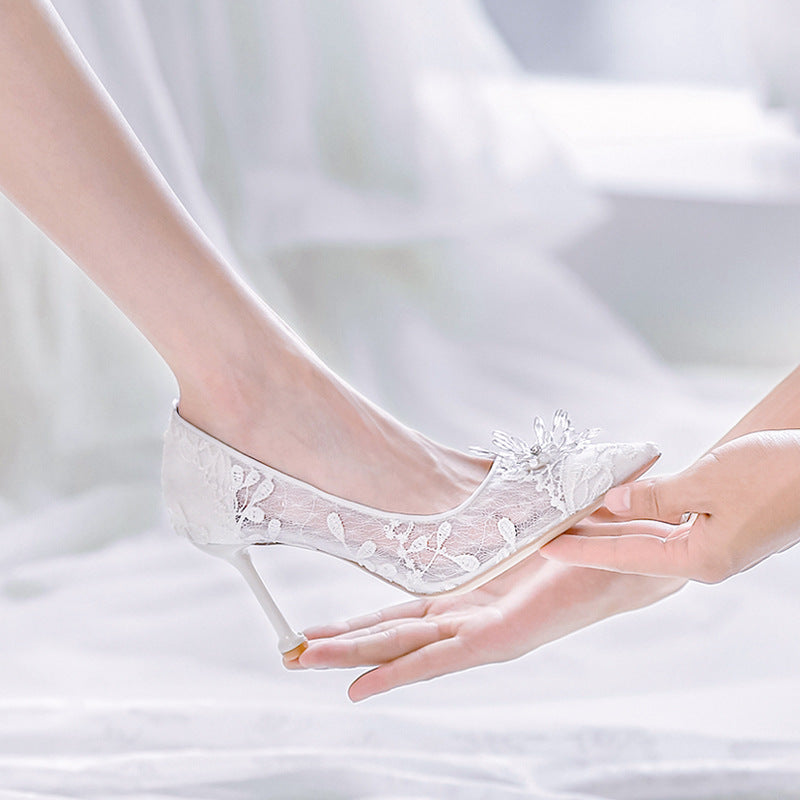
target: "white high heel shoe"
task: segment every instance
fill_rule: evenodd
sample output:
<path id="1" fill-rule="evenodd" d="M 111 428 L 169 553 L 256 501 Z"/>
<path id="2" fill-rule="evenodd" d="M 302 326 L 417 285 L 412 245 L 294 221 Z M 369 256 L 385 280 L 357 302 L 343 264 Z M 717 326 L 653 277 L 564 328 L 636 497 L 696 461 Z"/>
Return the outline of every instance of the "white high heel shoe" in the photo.
<path id="1" fill-rule="evenodd" d="M 598 431 L 575 432 L 565 411 L 556 412 L 551 430 L 546 430 L 541 418 L 535 418 L 533 445 L 501 431 L 493 431 L 493 451 L 471 446 L 470 451 L 494 460 L 485 478 L 469 497 L 455 508 L 435 514 L 417 515 L 388 512 L 337 497 L 251 458 L 182 419 L 175 399 L 164 441 L 162 479 L 165 502 L 173 528 L 201 549 L 230 561 L 244 576 L 279 635 L 279 649 L 288 659 L 298 657 L 306 647 L 305 637 L 290 628 L 252 564 L 247 549 L 254 545 L 284 544 L 320 551 L 352 562 L 380 578 L 414 595 L 431 595 L 473 589 L 511 567 L 600 506 L 605 491 L 637 476 L 660 455 L 654 444 L 589 444 Z"/>

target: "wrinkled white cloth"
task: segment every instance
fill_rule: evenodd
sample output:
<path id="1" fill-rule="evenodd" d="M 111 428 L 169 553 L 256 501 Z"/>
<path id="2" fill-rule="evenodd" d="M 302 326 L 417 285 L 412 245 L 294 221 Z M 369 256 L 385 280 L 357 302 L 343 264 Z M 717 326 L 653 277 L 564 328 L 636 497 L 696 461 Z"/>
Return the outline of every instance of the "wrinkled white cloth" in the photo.
<path id="1" fill-rule="evenodd" d="M 519 660 L 412 687 L 353 709 L 343 697 L 348 673 L 288 674 L 280 667 L 271 632 L 244 584 L 228 566 L 193 549 L 168 529 L 159 493 L 159 457 L 175 388 L 167 368 L 106 298 L 4 199 L 0 204 L 0 366 L 5 377 L 0 402 L 0 635 L 6 644 L 0 666 L 0 797 L 207 798 L 592 798 L 789 796 L 798 784 L 798 554 L 790 552 L 720 587 L 693 587 L 653 608 L 609 621 Z M 665 448 L 661 470 L 678 468 L 720 434 L 756 395 L 751 389 L 705 401 L 661 363 L 549 253 L 598 217 L 598 204 L 577 182 L 514 90 L 524 82 L 474 3 L 144 1 L 56 0 L 56 6 L 110 92 L 191 213 L 261 293 L 350 382 L 414 426 L 459 448 L 485 440 L 491 429 L 528 431 L 533 417 L 566 406 L 578 427 L 602 426 L 613 440 L 656 440 Z M 405 597 L 345 565 L 312 553 L 279 550 L 259 564 L 292 623 L 301 626 L 372 609 Z"/>

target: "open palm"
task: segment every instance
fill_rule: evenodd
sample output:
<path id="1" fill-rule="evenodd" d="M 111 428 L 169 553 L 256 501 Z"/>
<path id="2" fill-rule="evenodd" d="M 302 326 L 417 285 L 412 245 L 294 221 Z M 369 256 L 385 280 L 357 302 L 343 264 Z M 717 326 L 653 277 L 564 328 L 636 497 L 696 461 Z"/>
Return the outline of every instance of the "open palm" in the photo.
<path id="1" fill-rule="evenodd" d="M 285 663 L 291 669 L 374 666 L 351 684 L 348 694 L 354 702 L 403 685 L 484 664 L 512 660 L 548 642 L 614 614 L 648 605 L 680 588 L 686 581 L 616 573 L 555 563 L 535 554 L 471 592 L 415 600 L 343 622 L 306 629 L 309 646 L 298 661 Z M 608 512 L 600 510 L 573 529 L 584 535 L 602 535 L 606 525 L 610 524 Z"/>

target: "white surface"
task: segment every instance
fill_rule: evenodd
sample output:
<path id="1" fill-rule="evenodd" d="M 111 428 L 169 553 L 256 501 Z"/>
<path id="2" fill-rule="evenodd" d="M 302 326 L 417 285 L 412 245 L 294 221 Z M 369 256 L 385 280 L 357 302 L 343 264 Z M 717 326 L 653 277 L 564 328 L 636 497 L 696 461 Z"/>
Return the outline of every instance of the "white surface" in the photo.
<path id="1" fill-rule="evenodd" d="M 741 202 L 797 202 L 800 197 L 800 143 L 790 115 L 773 110 L 765 111 L 754 91 L 665 84 L 556 79 L 530 79 L 529 92 L 536 109 L 558 137 L 579 174 L 599 190 L 621 194 Z"/>
<path id="2" fill-rule="evenodd" d="M 0 638 L 5 644 L 0 667 L 0 798 L 382 798 L 711 798 L 792 797 L 800 783 L 798 549 L 720 587 L 694 586 L 652 608 L 613 619 L 506 665 L 488 667 L 411 687 L 353 708 L 343 694 L 352 674 L 284 672 L 271 633 L 243 582 L 228 566 L 195 550 L 166 529 L 158 489 L 159 450 L 174 388 L 168 373 L 138 334 L 15 210 L 0 204 L 0 327 L 5 391 L 0 396 Z M 247 174 L 279 151 L 245 135 L 256 113 L 268 114 L 263 86 L 241 80 L 242 58 L 260 59 L 289 29 L 298 42 L 310 28 L 262 25 L 247 49 L 228 27 L 234 5 L 171 3 L 172 21 L 156 44 L 148 31 L 166 4 L 64 2 L 57 3 L 136 129 L 193 212 L 245 266 L 252 280 L 358 388 L 421 429 L 461 447 L 484 440 L 493 426 L 526 434 L 533 415 L 566 405 L 579 426 L 602 425 L 614 439 L 652 438 L 664 445 L 663 471 L 678 468 L 727 428 L 757 397 L 768 381 L 703 383 L 701 391 L 665 367 L 573 277 L 540 251 L 543 237 L 491 226 L 434 242 L 418 240 L 407 217 L 396 219 L 392 246 L 353 240 L 349 248 L 298 245 L 275 253 L 269 225 L 261 237 L 236 198 Z M 276 549 L 258 561 L 289 618 L 298 626 L 355 613 L 401 599 L 392 589 L 347 566 L 316 555 Z M 549 179 L 530 195 L 557 229 L 582 227 L 593 204 L 554 155 L 538 162 Z M 453 30 L 482 31 L 471 5 L 449 4 L 447 25 L 410 2 L 401 13 L 440 42 Z M 506 186 L 491 135 L 474 158 L 480 191 L 495 170 L 498 194 Z M 375 54 L 394 32 L 359 16 L 372 3 L 343 5 L 372 32 L 361 45 Z M 449 60 L 455 72 L 479 60 L 475 43 Z M 554 183 L 562 187 L 564 203 L 549 207 L 536 192 Z M 363 66 L 362 50 L 348 50 L 344 61 Z M 543 137 L 530 152 L 553 152 Z M 278 2 L 260 4 L 263 12 L 288 8 Z M 396 164 L 414 176 L 414 159 Z M 416 72 L 399 71 L 401 89 Z M 224 107 L 224 125 L 209 112 Z M 355 192 L 359 179 L 340 179 Z M 464 207 L 481 208 L 475 196 Z"/>
<path id="3" fill-rule="evenodd" d="M 564 260 L 604 302 L 645 337 L 650 345 L 671 362 L 714 363 L 788 370 L 797 363 L 800 334 L 800 225 L 800 207 L 795 204 L 729 203 L 686 199 L 618 195 L 608 198 L 609 214 L 606 223 L 563 251 Z"/>
<path id="4" fill-rule="evenodd" d="M 577 172 L 606 198 L 608 212 L 602 224 L 561 251 L 567 263 L 605 303 L 642 334 L 653 348 L 668 361 L 788 368 L 796 363 L 800 336 L 800 225 L 800 139 L 786 113 L 761 109 L 754 94 L 743 91 L 671 85 L 531 79 L 525 93 L 562 144 Z"/>

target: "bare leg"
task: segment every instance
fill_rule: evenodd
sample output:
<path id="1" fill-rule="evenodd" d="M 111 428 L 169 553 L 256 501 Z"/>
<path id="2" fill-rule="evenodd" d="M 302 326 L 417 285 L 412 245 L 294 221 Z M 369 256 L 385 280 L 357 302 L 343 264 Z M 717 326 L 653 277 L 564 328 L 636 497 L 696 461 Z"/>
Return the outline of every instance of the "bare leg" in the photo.
<path id="1" fill-rule="evenodd" d="M 485 476 L 490 462 L 441 446 L 394 419 L 336 376 L 308 347 L 231 269 L 179 202 L 80 53 L 57 14 L 47 0 L 0 0 L 0 189 L 84 270 L 149 340 L 171 368 L 179 385 L 181 414 L 191 422 L 243 452 L 332 493 L 388 511 L 431 514 L 459 504 Z"/>

